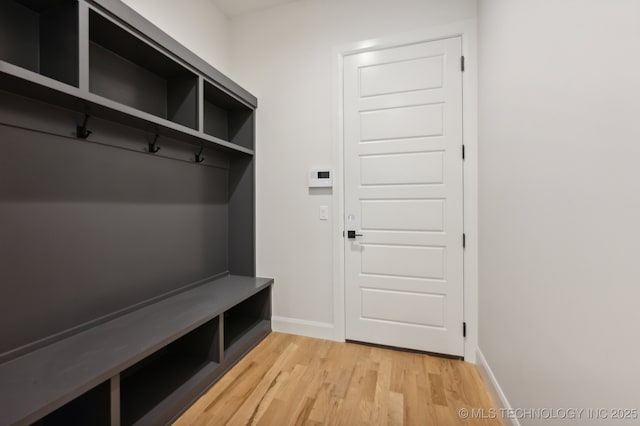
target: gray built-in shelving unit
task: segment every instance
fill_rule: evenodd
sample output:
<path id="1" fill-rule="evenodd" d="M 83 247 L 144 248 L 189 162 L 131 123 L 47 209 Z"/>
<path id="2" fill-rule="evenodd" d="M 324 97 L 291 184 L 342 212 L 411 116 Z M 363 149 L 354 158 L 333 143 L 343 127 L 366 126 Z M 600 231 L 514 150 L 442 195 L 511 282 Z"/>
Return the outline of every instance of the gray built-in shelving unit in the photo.
<path id="1" fill-rule="evenodd" d="M 0 424 L 86 424 L 97 425 L 164 424 L 177 416 L 271 331 L 271 279 L 255 277 L 255 97 L 117 0 L 11 0 L 0 2 L 0 313 Z"/>

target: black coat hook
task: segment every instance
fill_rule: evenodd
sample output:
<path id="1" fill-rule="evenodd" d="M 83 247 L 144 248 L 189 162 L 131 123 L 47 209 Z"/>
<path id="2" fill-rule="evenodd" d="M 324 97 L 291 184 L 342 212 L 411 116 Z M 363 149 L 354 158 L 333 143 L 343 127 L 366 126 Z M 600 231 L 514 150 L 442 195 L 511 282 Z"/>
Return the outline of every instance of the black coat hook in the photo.
<path id="1" fill-rule="evenodd" d="M 199 152 L 195 154 L 195 162 L 197 163 L 201 163 L 204 161 L 204 157 L 202 157 L 203 150 L 204 148 L 204 144 L 201 144 Z"/>
<path id="2" fill-rule="evenodd" d="M 148 144 L 149 147 L 148 148 L 149 153 L 157 153 L 160 149 L 161 148 L 157 146 L 157 142 L 159 137 L 159 134 L 156 134 L 153 142 Z"/>
<path id="3" fill-rule="evenodd" d="M 92 132 L 92 131 L 88 130 L 87 128 L 87 124 L 90 117 L 89 114 L 85 114 L 85 116 L 83 124 L 77 126 L 77 135 L 76 133 L 77 138 L 83 139 L 87 139 Z"/>

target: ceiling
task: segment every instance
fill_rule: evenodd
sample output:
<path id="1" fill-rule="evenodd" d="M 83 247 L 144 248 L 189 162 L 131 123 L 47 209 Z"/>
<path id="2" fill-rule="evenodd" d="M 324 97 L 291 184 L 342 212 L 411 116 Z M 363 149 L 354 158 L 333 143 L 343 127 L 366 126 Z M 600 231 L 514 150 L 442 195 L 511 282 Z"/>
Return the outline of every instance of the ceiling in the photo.
<path id="1" fill-rule="evenodd" d="M 296 0 L 213 0 L 222 13 L 224 13 L 227 17 L 231 18 L 279 5 L 291 2 Z"/>

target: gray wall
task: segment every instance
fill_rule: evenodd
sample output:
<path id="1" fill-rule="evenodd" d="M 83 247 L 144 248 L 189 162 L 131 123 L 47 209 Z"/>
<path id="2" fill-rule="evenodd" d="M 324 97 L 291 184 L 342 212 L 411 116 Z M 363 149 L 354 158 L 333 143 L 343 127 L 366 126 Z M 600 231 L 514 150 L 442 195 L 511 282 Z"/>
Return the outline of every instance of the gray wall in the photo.
<path id="1" fill-rule="evenodd" d="M 594 0 L 543 1 L 481 0 L 479 4 L 479 133 L 480 271 L 479 346 L 513 407 L 638 408 L 640 365 L 637 361 L 640 290 L 640 166 L 640 59 L 636 53 L 640 51 L 640 2 L 628 0 L 605 2 Z M 563 422 L 523 420 L 522 424 L 558 424 Z M 575 424 L 590 424 L 585 418 Z"/>
<path id="2" fill-rule="evenodd" d="M 118 144 L 126 150 L 71 138 L 78 118 L 74 113 L 54 108 L 0 92 L 0 122 L 40 129 L 57 135 L 0 125 L 0 282 L 2 286 L 0 301 L 0 354 L 20 346 L 154 297 L 196 281 L 228 270 L 228 161 L 212 152 L 205 153 L 210 167 L 144 153 L 150 134 L 94 119 L 89 120 L 89 128 L 95 132 L 88 138 L 96 142 Z M 191 160 L 197 147 L 160 138 L 161 154 Z"/>

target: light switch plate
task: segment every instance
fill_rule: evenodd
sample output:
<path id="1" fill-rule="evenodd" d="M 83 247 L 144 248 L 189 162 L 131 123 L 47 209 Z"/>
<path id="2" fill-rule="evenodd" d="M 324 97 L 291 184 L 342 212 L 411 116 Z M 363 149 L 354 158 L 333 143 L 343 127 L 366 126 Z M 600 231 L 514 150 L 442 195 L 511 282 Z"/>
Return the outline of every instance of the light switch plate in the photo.
<path id="1" fill-rule="evenodd" d="M 328 220 L 329 215 L 329 211 L 328 206 L 324 205 L 319 207 L 319 216 L 320 220 Z"/>

